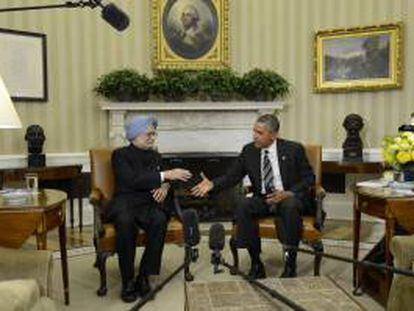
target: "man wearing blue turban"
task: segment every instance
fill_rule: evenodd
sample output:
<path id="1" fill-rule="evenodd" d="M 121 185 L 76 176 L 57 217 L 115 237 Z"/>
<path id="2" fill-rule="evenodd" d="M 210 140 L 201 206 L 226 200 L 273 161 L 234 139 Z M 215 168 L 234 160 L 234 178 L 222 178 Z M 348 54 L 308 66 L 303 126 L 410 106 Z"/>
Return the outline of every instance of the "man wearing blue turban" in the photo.
<path id="1" fill-rule="evenodd" d="M 157 134 L 156 130 L 158 122 L 153 116 L 139 116 L 130 120 L 125 127 L 126 137 L 129 141 L 130 145 L 114 150 L 112 158 L 112 164 L 115 176 L 115 185 L 114 196 L 109 207 L 109 218 L 114 223 L 116 231 L 116 244 L 122 281 L 121 297 L 123 301 L 130 302 L 135 301 L 138 295 L 143 297 L 151 290 L 148 277 L 150 275 L 159 274 L 166 230 L 168 217 L 168 207 L 172 201 L 169 195 L 169 185 L 167 181 L 175 180 L 186 181 L 191 177 L 191 172 L 178 168 L 165 171 L 160 171 L 161 159 L 159 153 L 154 150 L 154 146 Z M 138 275 L 134 281 L 134 267 L 136 248 L 136 238 L 139 227 L 145 231 L 147 238 L 145 250 L 142 256 Z"/>

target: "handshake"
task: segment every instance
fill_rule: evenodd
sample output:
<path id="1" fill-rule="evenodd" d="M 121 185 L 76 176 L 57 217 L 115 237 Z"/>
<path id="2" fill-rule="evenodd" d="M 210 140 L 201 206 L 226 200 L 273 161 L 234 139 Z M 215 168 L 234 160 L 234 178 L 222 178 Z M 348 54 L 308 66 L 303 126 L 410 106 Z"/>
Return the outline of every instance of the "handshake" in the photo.
<path id="1" fill-rule="evenodd" d="M 201 181 L 191 188 L 190 191 L 191 195 L 198 197 L 202 197 L 207 195 L 207 194 L 214 186 L 213 182 L 210 180 L 201 172 L 200 177 L 201 175 Z M 186 182 L 190 180 L 193 176 L 189 170 L 178 168 L 173 169 L 169 170 L 163 172 L 165 181 L 179 181 Z"/>

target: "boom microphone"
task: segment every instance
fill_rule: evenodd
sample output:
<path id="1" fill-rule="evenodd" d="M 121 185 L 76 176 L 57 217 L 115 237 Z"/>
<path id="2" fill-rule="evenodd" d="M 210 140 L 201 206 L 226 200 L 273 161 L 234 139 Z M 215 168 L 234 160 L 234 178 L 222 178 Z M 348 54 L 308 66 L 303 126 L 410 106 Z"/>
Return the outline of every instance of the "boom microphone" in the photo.
<path id="1" fill-rule="evenodd" d="M 111 3 L 102 7 L 101 17 L 112 26 L 119 31 L 122 31 L 126 29 L 129 25 L 130 21 L 128 15 L 125 13 L 114 4 L 112 3 Z"/>
<path id="2" fill-rule="evenodd" d="M 223 250 L 225 242 L 225 231 L 224 226 L 220 223 L 215 223 L 210 227 L 209 232 L 209 248 L 213 251 L 211 257 L 211 262 L 214 266 L 214 274 L 216 274 L 222 272 L 219 268 L 219 266 L 221 258 L 221 250 Z"/>
<path id="3" fill-rule="evenodd" d="M 186 245 L 192 247 L 198 245 L 200 241 L 199 222 L 197 212 L 193 209 L 185 209 L 182 214 L 182 218 L 184 234 L 184 241 Z"/>

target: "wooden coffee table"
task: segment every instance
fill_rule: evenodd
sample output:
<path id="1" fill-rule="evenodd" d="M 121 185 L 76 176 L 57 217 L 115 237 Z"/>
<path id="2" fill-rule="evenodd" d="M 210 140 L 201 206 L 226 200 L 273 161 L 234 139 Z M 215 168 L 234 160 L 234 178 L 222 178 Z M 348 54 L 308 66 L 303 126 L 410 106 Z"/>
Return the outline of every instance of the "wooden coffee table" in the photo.
<path id="1" fill-rule="evenodd" d="M 65 304 L 69 305 L 69 290 L 68 271 L 66 241 L 65 211 L 65 205 L 67 198 L 67 194 L 63 191 L 48 189 L 44 189 L 37 194 L 33 194 L 26 199 L 24 203 L 15 204 L 8 203 L 0 194 L 0 245 L 13 248 L 20 248 L 27 239 L 32 235 L 36 235 L 37 245 L 37 249 L 47 249 L 47 232 L 59 226 L 59 239 L 61 258 L 62 273 L 64 289 Z"/>

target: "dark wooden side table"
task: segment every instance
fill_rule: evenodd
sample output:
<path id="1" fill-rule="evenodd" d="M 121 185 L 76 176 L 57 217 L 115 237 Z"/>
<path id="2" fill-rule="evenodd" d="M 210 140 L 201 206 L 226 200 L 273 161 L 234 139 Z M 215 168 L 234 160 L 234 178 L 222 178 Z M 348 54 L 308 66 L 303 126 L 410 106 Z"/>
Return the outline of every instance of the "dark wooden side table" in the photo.
<path id="1" fill-rule="evenodd" d="M 384 166 L 383 162 L 353 162 L 331 161 L 322 161 L 322 173 L 323 175 L 322 180 L 324 189 L 328 192 L 335 193 L 345 193 L 345 184 L 346 174 L 381 174 L 384 170 Z"/>
<path id="2" fill-rule="evenodd" d="M 60 188 L 69 188 L 68 190 L 70 206 L 70 220 L 72 230 L 74 225 L 74 198 L 77 197 L 79 205 L 79 230 L 82 231 L 83 222 L 82 221 L 83 217 L 82 188 L 82 165 L 66 165 L 64 166 L 50 166 L 34 168 L 9 168 L 0 170 L 4 183 L 16 181 L 21 181 L 25 179 L 25 174 L 30 173 L 37 174 L 39 181 L 41 187 L 44 182 L 47 188 L 57 188 L 63 190 L 67 190 Z M 58 184 L 54 184 L 57 182 L 64 182 L 64 187 Z M 67 183 L 69 187 L 66 186 Z"/>
<path id="3" fill-rule="evenodd" d="M 412 195 L 405 195 L 397 193 L 389 188 L 380 188 L 356 187 L 354 193 L 354 228 L 353 259 L 358 261 L 360 236 L 361 214 L 362 213 L 385 220 L 385 231 L 384 244 L 379 244 L 363 259 L 371 261 L 376 261 L 373 256 L 377 257 L 379 253 L 383 253 L 385 258 L 383 258 L 386 265 L 392 265 L 392 256 L 389 248 L 390 242 L 395 232 L 396 224 L 400 225 L 407 233 L 414 234 L 414 191 Z M 353 284 L 355 289 L 361 289 L 366 292 L 385 307 L 387 300 L 392 278 L 392 273 L 385 271 L 362 266 L 353 265 Z"/>
<path id="4" fill-rule="evenodd" d="M 37 245 L 37 249 L 47 249 L 47 232 L 57 227 L 59 228 L 59 241 L 61 257 L 62 276 L 64 288 L 65 305 L 69 305 L 69 287 L 68 268 L 66 244 L 65 205 L 67 197 L 66 193 L 58 190 L 44 189 L 37 194 L 33 194 L 22 203 L 17 204 L 13 203 L 8 203 L 0 194 L 0 245 L 12 248 L 20 248 L 30 235 L 36 235 Z"/>

